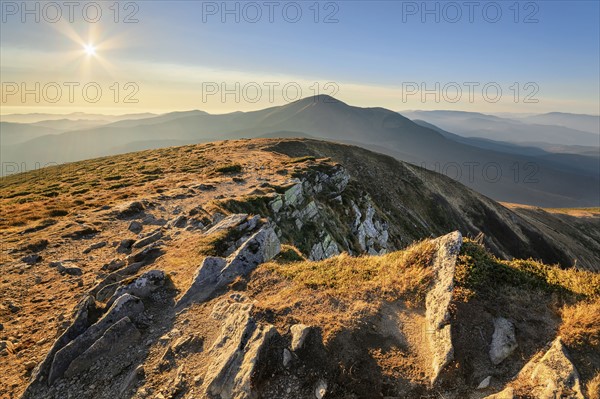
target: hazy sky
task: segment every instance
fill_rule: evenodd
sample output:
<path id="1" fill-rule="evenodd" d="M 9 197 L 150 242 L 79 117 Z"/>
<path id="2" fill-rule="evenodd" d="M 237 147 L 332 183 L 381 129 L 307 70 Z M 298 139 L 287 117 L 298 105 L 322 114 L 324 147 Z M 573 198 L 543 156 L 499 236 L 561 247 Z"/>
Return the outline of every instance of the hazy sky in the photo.
<path id="1" fill-rule="evenodd" d="M 598 114 L 600 105 L 600 1 L 477 2 L 327 1 L 278 2 L 122 1 L 72 2 L 28 2 L 25 10 L 22 2 L 1 1 L 1 47 L 2 113 L 33 112 L 105 111 L 114 113 L 200 109 L 215 113 L 263 108 L 319 93 L 331 94 L 353 105 L 386 107 L 392 109 L 452 109 L 489 112 L 540 112 L 557 111 Z"/>

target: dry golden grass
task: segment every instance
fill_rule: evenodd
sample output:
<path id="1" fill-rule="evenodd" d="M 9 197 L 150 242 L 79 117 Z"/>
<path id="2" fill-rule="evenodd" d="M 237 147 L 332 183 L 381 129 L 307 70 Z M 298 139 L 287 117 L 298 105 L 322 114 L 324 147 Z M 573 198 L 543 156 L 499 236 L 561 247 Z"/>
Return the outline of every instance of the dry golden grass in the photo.
<path id="1" fill-rule="evenodd" d="M 383 302 L 401 300 L 412 306 L 422 302 L 432 277 L 431 265 L 435 252 L 435 245 L 430 241 L 421 241 L 405 250 L 379 256 L 351 257 L 345 254 L 322 261 L 290 261 L 284 258 L 276 262 L 261 265 L 253 274 L 248 287 L 248 293 L 257 300 L 256 311 L 271 322 L 282 327 L 294 322 L 320 326 L 325 342 L 343 328 L 350 328 L 377 314 Z"/>
<path id="2" fill-rule="evenodd" d="M 569 347 L 576 348 L 581 348 L 600 347 L 600 297 L 592 301 L 584 301 L 571 306 L 566 306 L 562 311 L 562 323 L 560 327 L 559 333 L 563 340 Z"/>
<path id="3" fill-rule="evenodd" d="M 596 373 L 596 374 L 586 385 L 587 394 L 589 399 L 600 399 L 600 371 Z"/>

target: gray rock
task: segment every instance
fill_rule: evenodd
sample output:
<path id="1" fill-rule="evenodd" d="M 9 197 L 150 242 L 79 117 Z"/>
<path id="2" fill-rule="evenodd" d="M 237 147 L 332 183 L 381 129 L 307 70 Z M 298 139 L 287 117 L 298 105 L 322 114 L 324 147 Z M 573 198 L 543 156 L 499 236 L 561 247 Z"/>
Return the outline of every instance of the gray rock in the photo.
<path id="1" fill-rule="evenodd" d="M 90 253 L 92 251 L 96 249 L 99 249 L 106 246 L 108 244 L 104 241 L 103 241 L 101 242 L 100 242 L 93 244 L 84 250 L 83 253 L 84 254 Z"/>
<path id="2" fill-rule="evenodd" d="M 122 384 L 120 388 L 119 393 L 121 397 L 129 397 L 128 393 L 137 385 L 139 381 L 143 380 L 145 377 L 145 371 L 143 366 L 140 365 L 134 369 L 125 379 Z"/>
<path id="3" fill-rule="evenodd" d="M 135 234 L 139 234 L 143 229 L 143 224 L 137 221 L 132 221 L 129 225 L 127 229 Z"/>
<path id="4" fill-rule="evenodd" d="M 141 336 L 140 332 L 131 321 L 129 317 L 125 316 L 107 329 L 102 336 L 98 339 L 85 351 L 71 362 L 64 375 L 70 378 L 86 370 L 103 356 L 112 357 L 119 354 L 123 350 L 133 343 L 137 341 Z"/>
<path id="5" fill-rule="evenodd" d="M 513 323 L 506 319 L 501 317 L 494 319 L 494 331 L 489 352 L 490 359 L 494 365 L 498 365 L 509 356 L 511 355 L 518 346 L 515 334 L 515 329 Z"/>
<path id="6" fill-rule="evenodd" d="M 289 366 L 292 360 L 292 355 L 290 351 L 286 348 L 284 348 L 283 353 L 283 365 L 286 369 Z"/>
<path id="7" fill-rule="evenodd" d="M 191 285 L 178 302 L 176 306 L 179 309 L 190 304 L 192 302 L 203 302 L 213 294 L 215 290 L 232 282 L 236 277 L 246 275 L 260 264 L 270 260 L 280 252 L 280 243 L 278 238 L 274 231 L 271 227 L 265 226 L 247 240 L 243 244 L 238 250 L 227 259 L 214 257 L 206 257 L 196 273 Z"/>
<path id="8" fill-rule="evenodd" d="M 41 261 L 42 260 L 42 256 L 38 254 L 29 254 L 31 255 L 27 255 L 22 258 L 21 257 L 21 261 L 27 264 L 32 265 L 37 263 Z"/>
<path id="9" fill-rule="evenodd" d="M 452 297 L 456 260 L 462 244 L 462 235 L 457 231 L 435 239 L 437 250 L 434 258 L 433 267 L 435 275 L 432 287 L 426 295 L 426 318 L 429 346 L 433 356 L 432 365 L 433 375 L 431 379 L 432 384 L 436 382 L 443 368 L 451 362 L 455 352 L 452 344 L 449 307 Z"/>
<path id="10" fill-rule="evenodd" d="M 215 225 L 205 232 L 207 235 L 216 233 L 222 231 L 230 230 L 238 226 L 248 218 L 248 214 L 232 214 L 218 221 Z"/>
<path id="11" fill-rule="evenodd" d="M 146 237 L 139 240 L 133 243 L 132 246 L 134 248 L 141 248 L 153 243 L 157 241 L 163 237 L 163 232 L 159 229 Z"/>
<path id="12" fill-rule="evenodd" d="M 124 239 L 123 241 L 122 239 L 117 249 L 117 252 L 120 253 L 129 253 L 133 244 L 136 241 L 132 239 Z"/>
<path id="13" fill-rule="evenodd" d="M 317 383 L 315 387 L 315 397 L 318 399 L 323 399 L 327 393 L 327 389 L 328 385 L 326 381 L 322 379 L 320 379 Z"/>
<path id="14" fill-rule="evenodd" d="M 252 377 L 261 366 L 260 356 L 271 340 L 277 333 L 276 329 L 271 325 L 262 326 L 257 324 L 250 314 L 253 305 L 246 303 L 232 303 L 227 310 L 228 317 L 222 323 L 221 334 L 210 349 L 212 360 L 208 368 L 203 386 L 204 392 L 210 397 L 215 396 L 223 398 L 242 399 L 248 399 L 257 397 L 253 388 Z"/>
<path id="15" fill-rule="evenodd" d="M 226 259 L 215 257 L 206 257 L 196 272 L 191 285 L 177 303 L 177 307 L 180 308 L 188 304 L 193 301 L 198 302 L 202 302 L 209 298 L 217 287 L 217 283 L 219 279 L 220 274 L 227 263 Z"/>
<path id="16" fill-rule="evenodd" d="M 121 219 L 130 218 L 136 216 L 144 211 L 145 207 L 142 203 L 138 201 L 134 201 L 123 205 L 119 207 L 116 211 L 116 216 Z"/>
<path id="17" fill-rule="evenodd" d="M 122 318 L 127 317 L 133 320 L 137 320 L 144 310 L 144 306 L 140 299 L 128 294 L 125 294 L 116 300 L 103 317 L 66 345 L 56 352 L 49 372 L 48 383 L 51 384 L 59 378 L 61 378 L 69 367 L 72 361 L 78 357 L 94 344 L 109 328 Z"/>
<path id="18" fill-rule="evenodd" d="M 276 198 L 269 202 L 269 206 L 274 213 L 277 213 L 282 209 L 283 205 L 283 201 L 281 197 L 282 196 L 277 196 Z"/>
<path id="19" fill-rule="evenodd" d="M 284 192 L 284 201 L 286 206 L 296 206 L 302 203 L 304 201 L 302 183 L 298 183 L 293 186 Z"/>
<path id="20" fill-rule="evenodd" d="M 484 379 L 484 381 L 483 379 L 477 387 L 477 389 L 484 389 L 488 388 L 491 382 L 491 376 L 489 376 Z"/>
<path id="21" fill-rule="evenodd" d="M 82 269 L 74 266 L 66 267 L 61 263 L 60 263 L 56 266 L 58 272 L 64 275 L 81 276 L 83 273 Z"/>
<path id="22" fill-rule="evenodd" d="M 52 347 L 43 360 L 32 373 L 31 383 L 26 390 L 24 396 L 25 397 L 27 392 L 31 390 L 32 386 L 48 377 L 49 372 L 57 352 L 63 348 L 69 343 L 86 331 L 93 321 L 94 316 L 99 310 L 96 306 L 95 299 L 91 296 L 87 296 L 77 306 L 73 321 L 71 325 L 65 331 L 54 343 Z"/>
<path id="23" fill-rule="evenodd" d="M 126 285 L 117 288 L 111 299 L 108 301 L 106 306 L 109 307 L 120 297 L 125 294 L 129 294 L 141 299 L 147 298 L 157 290 L 165 285 L 166 281 L 166 277 L 164 272 L 160 270 L 150 270 Z"/>
<path id="24" fill-rule="evenodd" d="M 112 272 L 121 268 L 125 265 L 125 261 L 121 259 L 113 259 L 108 263 L 107 263 L 102 266 L 102 270 L 106 270 L 110 272 Z"/>
<path id="25" fill-rule="evenodd" d="M 305 341 L 311 331 L 310 327 L 303 324 L 294 324 L 290 329 L 292 335 L 291 346 L 291 350 L 295 352 L 303 347 Z"/>
<path id="26" fill-rule="evenodd" d="M 569 398 L 578 399 L 583 399 L 579 374 L 574 365 L 570 359 L 566 348 L 558 336 L 552 344 L 550 348 L 541 359 L 531 362 L 524 367 L 524 373 L 529 374 L 529 379 L 532 386 L 532 395 L 541 399 L 553 399 L 562 396 L 569 391 Z"/>

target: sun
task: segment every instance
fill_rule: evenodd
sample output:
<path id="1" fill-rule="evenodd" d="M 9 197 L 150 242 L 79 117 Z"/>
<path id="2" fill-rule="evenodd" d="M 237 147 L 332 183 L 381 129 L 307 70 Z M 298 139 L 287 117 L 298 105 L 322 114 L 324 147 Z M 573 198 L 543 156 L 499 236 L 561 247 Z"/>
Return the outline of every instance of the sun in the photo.
<path id="1" fill-rule="evenodd" d="M 90 44 L 83 45 L 85 53 L 89 56 L 95 56 L 96 54 L 96 48 L 94 45 Z"/>

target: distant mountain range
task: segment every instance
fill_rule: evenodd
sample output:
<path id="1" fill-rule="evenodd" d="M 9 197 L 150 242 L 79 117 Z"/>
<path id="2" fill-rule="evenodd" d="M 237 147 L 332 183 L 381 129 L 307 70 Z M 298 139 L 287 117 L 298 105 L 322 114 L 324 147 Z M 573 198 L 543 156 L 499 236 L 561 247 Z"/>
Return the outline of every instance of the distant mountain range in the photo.
<path id="1" fill-rule="evenodd" d="M 201 111 L 178 112 L 142 118 L 124 116 L 99 126 L 69 129 L 68 122 L 26 124 L 2 123 L 2 162 L 24 162 L 28 165 L 67 162 L 126 152 L 177 145 L 228 139 L 266 137 L 307 137 L 356 144 L 447 175 L 496 200 L 548 207 L 598 206 L 600 199 L 600 176 L 597 133 L 575 130 L 570 127 L 537 125 L 488 115 L 447 111 L 417 111 L 406 113 L 409 117 L 422 120 L 413 121 L 398 113 L 384 108 L 356 108 L 328 96 L 318 96 L 300 100 L 289 104 L 256 111 L 214 115 Z M 575 117 L 545 116 L 574 124 Z M 58 125 L 70 130 L 61 132 L 57 130 Z M 542 144 L 523 145 L 529 142 Z"/>

